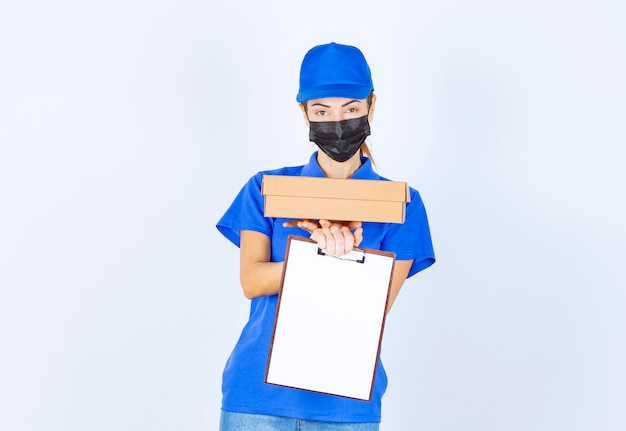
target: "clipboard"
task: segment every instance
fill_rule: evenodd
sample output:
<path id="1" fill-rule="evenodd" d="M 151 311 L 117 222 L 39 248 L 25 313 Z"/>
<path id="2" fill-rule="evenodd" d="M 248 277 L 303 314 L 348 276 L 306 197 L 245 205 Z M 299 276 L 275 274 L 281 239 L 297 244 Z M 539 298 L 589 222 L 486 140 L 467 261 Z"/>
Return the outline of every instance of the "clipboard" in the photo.
<path id="1" fill-rule="evenodd" d="M 325 255 L 311 239 L 289 235 L 272 339 L 265 377 L 266 383 L 367 401 L 371 399 L 377 363 L 382 339 L 389 292 L 396 254 L 372 249 L 356 249 L 345 255 L 337 257 Z"/>

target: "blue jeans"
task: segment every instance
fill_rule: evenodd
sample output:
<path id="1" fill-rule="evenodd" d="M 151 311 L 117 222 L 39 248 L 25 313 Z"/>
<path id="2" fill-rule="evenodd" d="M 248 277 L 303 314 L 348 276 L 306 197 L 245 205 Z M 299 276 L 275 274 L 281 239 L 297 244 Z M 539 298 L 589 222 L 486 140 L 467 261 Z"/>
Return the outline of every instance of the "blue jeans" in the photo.
<path id="1" fill-rule="evenodd" d="M 227 412 L 221 411 L 220 431 L 379 431 L 379 423 L 346 423 L 315 421 L 274 416 L 238 413 Z"/>

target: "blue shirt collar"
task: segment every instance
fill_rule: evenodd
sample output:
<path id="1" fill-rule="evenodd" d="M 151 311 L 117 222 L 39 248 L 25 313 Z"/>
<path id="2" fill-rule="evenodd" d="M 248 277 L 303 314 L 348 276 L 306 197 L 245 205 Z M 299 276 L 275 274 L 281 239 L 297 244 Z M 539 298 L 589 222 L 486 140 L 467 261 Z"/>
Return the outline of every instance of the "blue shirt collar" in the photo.
<path id="1" fill-rule="evenodd" d="M 357 171 L 351 176 L 351 179 L 368 179 L 370 180 L 379 179 L 380 177 L 374 170 L 370 159 L 362 156 L 361 159 L 361 165 Z M 308 164 L 304 165 L 299 176 L 318 177 L 325 177 L 325 175 L 318 163 L 317 158 L 318 152 L 316 151 L 311 156 Z"/>

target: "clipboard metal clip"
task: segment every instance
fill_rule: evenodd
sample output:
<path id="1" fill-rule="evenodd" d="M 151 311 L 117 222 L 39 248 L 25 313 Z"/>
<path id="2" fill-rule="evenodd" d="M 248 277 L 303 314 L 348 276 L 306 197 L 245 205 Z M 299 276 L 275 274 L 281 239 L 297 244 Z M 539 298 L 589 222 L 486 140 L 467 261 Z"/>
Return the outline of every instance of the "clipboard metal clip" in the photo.
<path id="1" fill-rule="evenodd" d="M 328 256 L 341 260 L 352 261 L 356 263 L 361 263 L 362 265 L 365 261 L 365 250 L 354 249 L 345 255 L 341 256 Z M 319 248 L 318 249 L 317 254 L 319 255 L 326 256 L 325 251 Z"/>

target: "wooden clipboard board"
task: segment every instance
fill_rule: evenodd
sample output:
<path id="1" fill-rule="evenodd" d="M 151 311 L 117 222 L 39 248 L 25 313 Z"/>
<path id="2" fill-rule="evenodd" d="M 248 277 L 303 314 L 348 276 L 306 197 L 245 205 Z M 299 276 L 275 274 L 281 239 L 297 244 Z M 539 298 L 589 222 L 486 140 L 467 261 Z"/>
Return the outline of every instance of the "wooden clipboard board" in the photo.
<path id="1" fill-rule="evenodd" d="M 341 257 L 326 256 L 312 240 L 290 235 L 288 241 L 271 345 L 266 372 L 266 383 L 369 401 L 372 393 L 376 366 L 381 345 L 391 278 L 395 261 L 395 254 L 371 249 L 356 249 Z"/>

